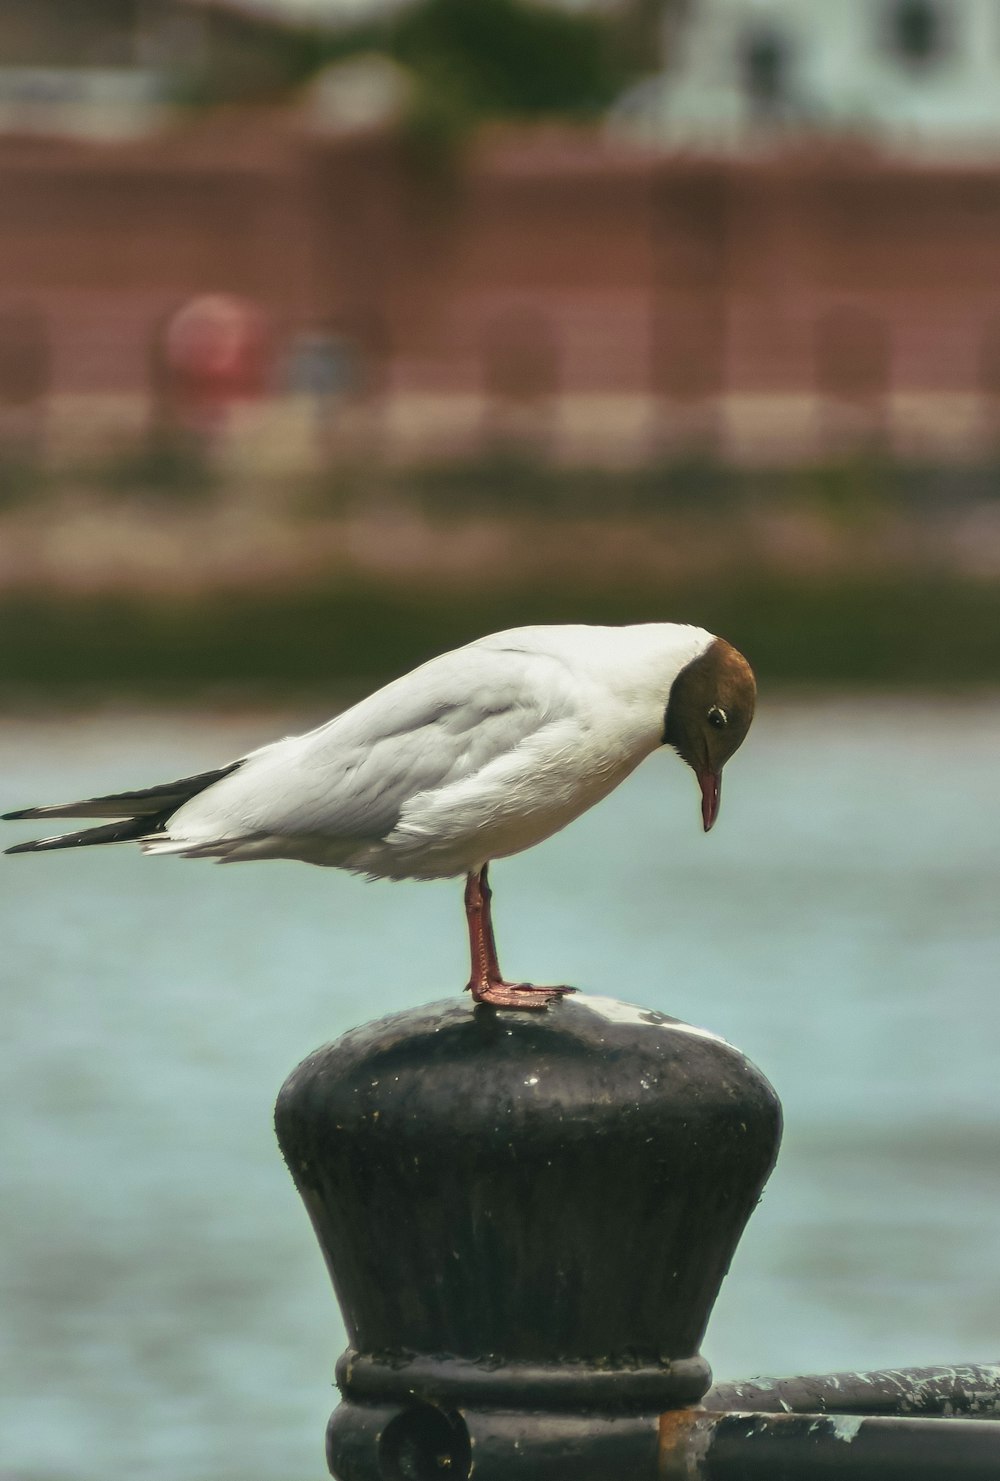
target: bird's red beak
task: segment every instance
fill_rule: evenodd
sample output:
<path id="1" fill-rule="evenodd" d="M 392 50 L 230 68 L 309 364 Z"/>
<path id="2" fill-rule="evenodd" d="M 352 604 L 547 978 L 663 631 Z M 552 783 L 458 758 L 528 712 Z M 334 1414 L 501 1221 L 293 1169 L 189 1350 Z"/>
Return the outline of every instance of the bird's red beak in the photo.
<path id="1" fill-rule="evenodd" d="M 704 831 L 708 832 L 712 827 L 718 815 L 721 795 L 721 774 L 705 771 L 697 774 L 702 796 L 702 814 Z"/>

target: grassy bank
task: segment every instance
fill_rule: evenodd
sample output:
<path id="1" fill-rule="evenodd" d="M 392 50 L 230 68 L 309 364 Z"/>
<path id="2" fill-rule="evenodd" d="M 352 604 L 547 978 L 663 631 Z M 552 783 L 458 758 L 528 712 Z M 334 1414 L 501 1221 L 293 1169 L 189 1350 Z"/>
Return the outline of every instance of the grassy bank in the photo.
<path id="1" fill-rule="evenodd" d="M 46 693 L 67 700 L 116 692 L 173 700 L 207 694 L 276 698 L 328 688 L 351 688 L 398 673 L 433 653 L 491 630 L 528 622 L 692 620 L 728 636 L 750 655 L 764 685 L 873 685 L 906 688 L 994 685 L 1000 675 L 1000 588 L 994 583 L 945 580 L 828 582 L 734 581 L 729 578 L 713 586 L 629 587 L 595 581 L 577 589 L 535 584 L 476 592 L 371 583 L 256 596 L 247 593 L 154 604 L 134 597 L 94 598 L 9 597 L 0 604 L 0 689 L 9 704 Z"/>

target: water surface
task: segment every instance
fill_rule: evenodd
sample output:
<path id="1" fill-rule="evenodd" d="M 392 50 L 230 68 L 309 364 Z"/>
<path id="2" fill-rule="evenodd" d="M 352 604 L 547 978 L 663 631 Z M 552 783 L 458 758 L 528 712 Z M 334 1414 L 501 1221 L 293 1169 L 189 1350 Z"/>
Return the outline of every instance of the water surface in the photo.
<path id="1" fill-rule="evenodd" d="M 700 833 L 696 784 L 671 755 L 652 757 L 625 786 L 561 836 L 494 869 L 498 934 L 507 973 L 576 983 L 706 1025 L 745 1049 L 781 1092 L 786 1116 L 785 1148 L 724 1285 L 704 1346 L 718 1376 L 992 1359 L 1000 1353 L 1000 1303 L 995 1253 L 1000 1227 L 1000 912 L 999 702 L 766 705 L 747 745 L 728 769 L 720 823 L 708 839 Z M 458 990 L 467 973 L 459 884 L 372 884 L 291 862 L 220 869 L 206 863 L 146 858 L 125 847 L 0 860 L 2 1041 L 0 1101 L 0 1478 L 42 1481 L 320 1481 L 334 1361 L 345 1339 L 321 1259 L 272 1137 L 271 1103 L 286 1073 L 311 1049 L 359 1022 Z M 14 806 L 148 784 L 203 769 L 321 716 L 163 716 L 118 711 L 75 719 L 0 722 L 1 801 Z M 6 824 L 11 842 L 33 830 Z"/>

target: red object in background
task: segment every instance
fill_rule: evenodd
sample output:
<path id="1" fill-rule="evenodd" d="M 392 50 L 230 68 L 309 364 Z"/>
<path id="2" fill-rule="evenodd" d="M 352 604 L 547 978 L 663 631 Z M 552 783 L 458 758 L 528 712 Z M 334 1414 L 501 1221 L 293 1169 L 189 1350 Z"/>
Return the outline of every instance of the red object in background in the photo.
<path id="1" fill-rule="evenodd" d="M 168 374 L 178 398 L 196 408 L 220 410 L 234 400 L 258 397 L 266 388 L 267 339 L 264 316 L 251 302 L 233 295 L 211 293 L 188 301 L 171 318 L 166 326 L 165 357 Z"/>

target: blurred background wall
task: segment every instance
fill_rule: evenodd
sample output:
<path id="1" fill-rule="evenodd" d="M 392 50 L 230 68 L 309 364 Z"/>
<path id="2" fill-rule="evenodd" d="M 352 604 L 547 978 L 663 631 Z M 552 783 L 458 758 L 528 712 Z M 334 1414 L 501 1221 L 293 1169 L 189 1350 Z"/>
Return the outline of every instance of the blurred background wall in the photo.
<path id="1" fill-rule="evenodd" d="M 992 453 L 1000 350 L 1000 181 L 988 150 L 991 121 L 1000 148 L 1000 111 L 951 83 L 968 105 L 963 135 L 952 113 L 909 137 L 906 109 L 826 111 L 830 79 L 812 76 L 796 44 L 822 48 L 824 29 L 790 25 L 795 7 L 752 7 L 753 27 L 733 4 L 688 18 L 689 46 L 650 97 L 623 99 L 611 129 L 505 124 L 467 141 L 435 140 L 439 158 L 418 158 L 404 129 L 340 121 L 339 93 L 386 82 L 374 56 L 329 67 L 282 105 L 255 102 L 276 85 L 265 69 L 246 106 L 166 108 L 170 67 L 143 64 L 177 22 L 238 21 L 238 15 L 177 2 L 87 12 L 96 34 L 75 40 L 82 57 L 116 57 L 117 68 L 67 66 L 58 5 L 52 3 L 55 68 L 6 67 L 0 84 L 15 101 L 19 69 L 35 79 L 36 94 L 8 104 L 0 158 L 0 270 L 8 404 L 50 398 L 53 436 L 71 444 L 81 425 L 138 423 L 167 396 L 225 400 L 255 391 L 283 398 L 290 413 L 304 395 L 367 397 L 385 398 L 379 450 L 404 457 L 468 450 L 534 404 L 559 457 L 635 460 L 684 442 L 693 425 L 732 458 L 814 456 L 851 441 L 883 436 L 896 451 L 963 460 Z M 900 17 L 915 7 L 896 6 L 900 35 L 882 35 L 866 7 L 855 8 L 844 82 L 865 39 L 873 100 L 897 71 L 911 111 L 923 88 L 933 110 L 939 71 L 982 73 L 970 9 L 967 59 L 949 32 L 944 56 L 908 57 Z M 262 357 L 260 366 L 189 366 L 166 349 L 172 314 L 201 295 L 240 298 L 246 344 L 212 348 L 228 331 L 206 306 L 200 355 Z M 292 469 L 317 452 L 291 415 L 283 419 L 280 452 Z M 222 46 L 207 53 L 224 97 L 234 57 Z M 125 140 L 96 142 L 91 128 L 108 118 Z M 22 46 L 44 49 L 36 6 Z M 45 77 L 71 101 L 39 103 Z M 407 83 L 401 70 L 385 93 L 390 107 Z M 676 89 L 687 110 L 653 106 Z M 762 81 L 766 37 L 774 50 Z M 267 26 L 256 39 L 267 59 Z"/>
<path id="2" fill-rule="evenodd" d="M 586 136 L 504 134 L 481 143 L 445 203 L 416 197 L 393 139 L 317 140 L 285 116 L 203 119 L 181 136 L 112 148 L 18 139 L 0 157 L 4 226 L 0 246 L 9 399 L 50 396 L 54 437 L 72 442 L 75 422 L 141 423 L 158 395 L 181 395 L 184 366 L 168 348 L 171 320 L 182 305 L 226 293 L 247 321 L 233 355 L 263 358 L 244 388 L 286 401 L 281 452 L 292 470 L 316 453 L 293 420 L 301 395 L 345 394 L 385 398 L 378 448 L 386 456 L 442 454 L 479 447 L 501 414 L 536 408 L 561 458 L 631 461 L 676 447 L 712 406 L 716 447 L 735 459 L 814 456 L 881 435 L 894 450 L 966 461 L 992 453 L 1000 375 L 1000 178 L 985 164 L 924 165 L 839 152 L 737 160 L 663 156 Z M 201 368 L 202 398 L 240 396 L 239 369 L 223 365 Z M 219 356 L 228 328 L 205 303 L 202 354 Z M 47 345 L 47 375 L 38 366 L 32 340 Z M 24 388 L 17 385 L 17 354 L 27 357 Z"/>
<path id="3" fill-rule="evenodd" d="M 346 404 L 378 398 L 377 452 L 392 457 L 452 456 L 521 430 L 562 460 L 635 462 L 691 443 L 738 461 L 814 457 L 880 440 L 898 454 L 966 461 L 993 455 L 1000 374 L 1000 176 L 1000 20 L 988 3 L 930 0 L 843 4 L 632 1 L 579 15 L 559 11 L 553 36 L 532 32 L 533 6 L 488 0 L 478 24 L 453 0 L 431 0 L 362 22 L 320 5 L 293 26 L 280 7 L 251 12 L 209 0 L 110 0 L 82 11 L 59 0 L 15 0 L 0 23 L 0 391 L 10 411 L 46 401 L 46 431 L 60 451 L 173 411 L 205 417 L 256 393 L 279 403 L 268 440 L 272 458 L 298 470 L 333 450 L 333 424 Z M 169 345 L 172 316 L 204 297 L 197 339 Z M 565 78 L 544 76 L 564 33 L 583 37 Z M 502 25 L 522 26 L 520 57 L 495 57 Z M 524 85 L 533 60 L 546 85 Z"/>
<path id="4" fill-rule="evenodd" d="M 11 0 L 0 20 L 0 600 L 6 611 L 0 677 L 10 685 L 155 681 L 183 650 L 188 681 L 230 682 L 235 655 L 218 634 L 266 610 L 276 652 L 235 677 L 270 685 L 306 599 L 338 632 L 368 590 L 363 651 L 330 643 L 329 672 L 375 672 L 483 625 L 523 616 L 655 617 L 694 589 L 708 625 L 743 624 L 777 677 L 841 677 L 942 675 L 960 646 L 965 678 L 995 673 L 994 609 L 1000 549 L 996 470 L 1000 407 L 1000 20 L 987 0 L 884 0 L 831 7 L 802 0 L 623 0 L 586 6 L 511 0 L 236 5 L 218 0 Z M 192 655 L 176 596 L 221 602 Z M 136 650 L 107 642 L 108 600 L 128 597 Z M 893 633 L 920 623 L 921 668 L 894 669 Z M 792 602 L 815 642 L 791 644 L 778 614 Z M 151 595 L 174 604 L 149 618 Z"/>

